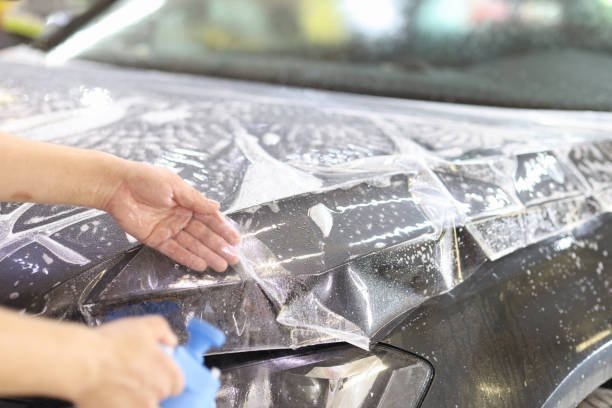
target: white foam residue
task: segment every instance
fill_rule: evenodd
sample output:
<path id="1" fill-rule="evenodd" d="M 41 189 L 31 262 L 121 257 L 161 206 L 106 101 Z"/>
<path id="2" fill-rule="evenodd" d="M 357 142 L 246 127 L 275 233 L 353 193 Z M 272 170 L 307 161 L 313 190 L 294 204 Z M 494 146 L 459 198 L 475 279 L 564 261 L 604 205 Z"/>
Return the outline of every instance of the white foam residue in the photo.
<path id="1" fill-rule="evenodd" d="M 166 123 L 184 120 L 191 116 L 188 110 L 184 108 L 177 108 L 179 109 L 174 109 L 158 111 L 154 111 L 146 113 L 141 116 L 141 120 L 155 125 L 160 125 Z"/>
<path id="2" fill-rule="evenodd" d="M 280 210 L 280 206 L 279 208 L 278 202 L 274 201 L 267 204 L 267 205 L 273 213 L 278 213 Z"/>
<path id="3" fill-rule="evenodd" d="M 0 106 L 3 105 L 7 105 L 13 102 L 15 98 L 9 93 L 6 90 L 0 89 Z"/>
<path id="4" fill-rule="evenodd" d="M 308 215 L 318 227 L 321 231 L 324 237 L 328 238 L 333 226 L 333 215 L 331 210 L 323 204 L 319 203 L 311 207 L 308 211 Z"/>
<path id="5" fill-rule="evenodd" d="M 113 100 L 110 93 L 107 89 L 99 88 L 100 87 L 88 88 L 82 87 L 81 91 L 82 93 L 80 100 L 81 104 L 86 107 L 94 108 L 98 107 L 98 108 L 110 105 L 113 103 Z"/>
<path id="6" fill-rule="evenodd" d="M 136 101 L 135 99 L 128 100 L 126 99 L 115 103 L 99 106 L 53 112 L 36 115 L 32 115 L 26 118 L 14 119 L 2 123 L 3 132 L 19 134 L 21 136 L 43 141 L 57 140 L 64 137 L 83 132 L 104 127 L 123 119 L 129 107 L 133 105 Z"/>
<path id="7" fill-rule="evenodd" d="M 263 135 L 263 143 L 268 146 L 277 145 L 280 140 L 280 136 L 276 134 L 272 133 L 267 133 Z"/>
<path id="8" fill-rule="evenodd" d="M 54 262 L 53 258 L 46 253 L 43 253 L 42 257 L 45 263 L 48 265 L 52 264 Z"/>
<path id="9" fill-rule="evenodd" d="M 247 134 L 241 129 L 236 129 L 238 136 L 235 142 L 251 163 L 245 174 L 240 191 L 229 212 L 246 208 L 284 198 L 302 194 L 320 189 L 322 185 L 322 180 L 310 174 L 274 159 L 262 149 L 255 137 Z"/>
<path id="10" fill-rule="evenodd" d="M 12 255 L 19 250 L 32 243 L 36 243 L 45 247 L 49 252 L 67 263 L 82 265 L 89 263 L 89 259 L 85 257 L 52 238 L 54 234 L 71 225 L 97 216 L 102 213 L 97 210 L 87 210 L 58 220 L 52 221 L 42 225 L 38 225 L 23 231 L 14 232 L 14 225 L 27 210 L 31 208 L 32 204 L 24 204 L 9 214 L 4 216 L 0 216 L 0 261 Z M 38 265 L 31 267 L 33 274 L 38 273 L 39 269 Z M 49 264 L 48 260 L 43 255 L 43 260 Z M 52 263 L 53 258 L 50 258 Z"/>
<path id="11" fill-rule="evenodd" d="M 291 168 L 287 165 L 279 163 L 255 163 L 249 167 L 245 175 L 239 195 L 228 212 L 241 209 L 276 200 L 318 190 L 322 184 L 321 180 L 315 177 Z"/>

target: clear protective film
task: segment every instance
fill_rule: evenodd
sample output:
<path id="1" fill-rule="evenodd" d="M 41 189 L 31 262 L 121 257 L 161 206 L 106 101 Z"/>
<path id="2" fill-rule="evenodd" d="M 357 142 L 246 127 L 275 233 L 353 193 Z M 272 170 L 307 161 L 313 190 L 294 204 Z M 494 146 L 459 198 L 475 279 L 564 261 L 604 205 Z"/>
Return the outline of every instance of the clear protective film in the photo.
<path id="1" fill-rule="evenodd" d="M 228 349 L 296 347 L 341 339 L 367 349 L 371 337 L 389 322 L 428 298 L 452 288 L 457 282 L 452 229 L 442 230 L 428 219 L 409 192 L 410 177 L 406 175 L 390 176 L 388 185 L 358 184 L 354 186 L 293 197 L 229 215 L 243 232 L 241 264 L 226 275 L 188 274 L 151 249 L 142 249 L 126 267 L 85 307 L 85 315 L 99 322 L 125 308 L 131 310 L 134 297 L 160 297 L 169 308 L 168 297 L 180 298 L 180 315 L 198 316 L 217 323 L 228 330 Z"/>
<path id="2" fill-rule="evenodd" d="M 0 130 L 33 138 L 106 151 L 123 157 L 168 167 L 213 199 L 220 201 L 225 215 L 242 231 L 241 264 L 223 274 L 193 272 L 127 237 L 105 213 L 68 207 L 0 204 L 0 267 L 3 271 L 3 301 L 31 312 L 66 318 L 81 318 L 94 325 L 122 316 L 162 312 L 181 334 L 188 319 L 198 316 L 223 328 L 229 340 L 220 352 L 302 347 L 308 345 L 344 341 L 365 349 L 397 320 L 428 299 L 449 291 L 469 277 L 477 264 L 499 258 L 545 238 L 564 233 L 592 217 L 609 210 L 612 200 L 612 116 L 608 114 L 543 112 L 430 103 L 308 91 L 158 73 L 128 72 L 90 64 L 42 69 L 39 55 L 17 50 L 0 59 L 5 75 L 0 81 L 0 100 L 9 101 L 0 113 Z M 54 74 L 54 83 L 48 83 L 48 70 Z"/>
<path id="3" fill-rule="evenodd" d="M 344 408 L 372 406 L 383 408 L 400 407 L 410 408 L 417 407 L 433 376 L 433 370 L 423 359 L 391 349 L 379 346 L 368 352 L 344 345 L 331 347 L 313 352 L 295 352 L 290 355 L 281 355 L 266 359 L 251 361 L 245 364 L 238 363 L 222 372 L 222 387 L 217 398 L 217 406 L 230 407 L 317 406 Z"/>

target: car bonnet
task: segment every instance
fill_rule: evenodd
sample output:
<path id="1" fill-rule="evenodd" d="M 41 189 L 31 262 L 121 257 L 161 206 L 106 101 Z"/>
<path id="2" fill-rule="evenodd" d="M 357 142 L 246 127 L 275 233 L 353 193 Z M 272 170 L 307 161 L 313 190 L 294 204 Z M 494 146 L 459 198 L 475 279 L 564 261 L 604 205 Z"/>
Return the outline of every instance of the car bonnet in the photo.
<path id="1" fill-rule="evenodd" d="M 192 272 L 150 249 L 139 247 L 135 239 L 124 233 L 108 214 L 93 209 L 0 202 L 0 302 L 29 312 L 67 318 L 69 309 L 90 324 L 98 324 L 121 316 L 146 313 L 163 313 L 180 333 L 189 319 L 198 316 L 221 326 L 229 337 L 224 351 L 293 347 L 343 340 L 366 349 L 375 336 L 428 298 L 447 292 L 469 277 L 478 264 L 499 258 L 548 237 L 562 234 L 610 208 L 612 187 L 612 115 L 603 113 L 538 111 L 484 107 L 381 98 L 128 69 L 78 62 L 59 67 L 45 65 L 44 54 L 20 47 L 0 56 L 0 130 L 29 138 L 102 151 L 170 168 L 211 198 L 221 202 L 223 212 L 242 231 L 241 264 L 224 274 Z"/>

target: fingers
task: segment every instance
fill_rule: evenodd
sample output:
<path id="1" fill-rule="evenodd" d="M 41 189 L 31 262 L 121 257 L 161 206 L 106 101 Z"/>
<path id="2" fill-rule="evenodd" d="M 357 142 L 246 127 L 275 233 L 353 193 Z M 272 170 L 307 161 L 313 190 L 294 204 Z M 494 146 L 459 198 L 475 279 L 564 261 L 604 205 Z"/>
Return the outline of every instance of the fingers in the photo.
<path id="1" fill-rule="evenodd" d="M 241 240 L 240 233 L 232 226 L 225 219 L 222 214 L 218 213 L 214 214 L 196 214 L 194 217 L 224 239 L 230 244 L 235 246 L 239 244 Z"/>
<path id="2" fill-rule="evenodd" d="M 165 398 L 172 395 L 175 396 L 180 394 L 184 390 L 185 386 L 185 378 L 183 373 L 177 365 L 165 352 L 161 351 L 161 354 L 159 360 L 162 372 L 167 373 L 167 380 L 166 382 L 167 386 L 166 390 L 167 394 L 162 397 Z"/>
<path id="3" fill-rule="evenodd" d="M 171 396 L 178 395 L 182 392 L 185 386 L 185 380 L 184 375 L 180 368 L 164 350 L 160 346 L 156 346 L 151 351 L 151 366 L 148 380 L 156 401 L 161 401 Z"/>
<path id="4" fill-rule="evenodd" d="M 174 183 L 179 187 L 175 187 L 175 199 L 178 204 L 186 209 L 194 212 L 195 216 L 199 218 L 213 230 L 232 245 L 236 245 L 240 243 L 240 233 L 226 221 L 220 211 L 220 204 L 216 201 L 207 198 L 197 190 L 189 185 L 178 176 L 174 175 Z"/>
<path id="5" fill-rule="evenodd" d="M 174 198 L 175 202 L 192 216 L 191 221 L 186 222 L 182 217 L 171 225 L 187 226 L 181 231 L 169 230 L 164 234 L 153 234 L 145 240 L 145 243 L 156 248 L 161 252 L 178 262 L 194 270 L 203 271 L 209 266 L 219 272 L 225 271 L 229 264 L 235 265 L 239 262 L 237 251 L 232 247 L 240 243 L 240 233 L 228 223 L 219 210 L 220 206 L 217 202 L 208 199 L 176 175 L 172 174 L 170 180 L 173 184 Z"/>
<path id="6" fill-rule="evenodd" d="M 206 225 L 197 220 L 193 220 L 184 230 L 206 247 L 215 252 L 220 257 L 229 264 L 234 265 L 239 262 L 236 249 L 218 234 Z"/>
<path id="7" fill-rule="evenodd" d="M 163 243 L 178 233 L 182 228 L 185 225 L 189 222 L 192 217 L 193 213 L 189 210 L 182 208 L 178 208 L 173 211 L 154 228 L 150 235 L 143 240 L 144 243 L 153 247 L 158 247 Z"/>
<path id="8" fill-rule="evenodd" d="M 208 265 L 206 261 L 188 250 L 180 244 L 175 239 L 171 239 L 164 242 L 155 249 L 179 263 L 197 271 L 205 271 Z"/>
<path id="9" fill-rule="evenodd" d="M 178 204 L 197 213 L 205 214 L 218 212 L 220 207 L 219 203 L 206 197 L 194 188 L 190 186 L 179 177 L 177 175 L 177 179 L 176 183 L 180 184 L 180 187 L 176 189 L 176 193 L 175 198 Z"/>
<path id="10" fill-rule="evenodd" d="M 200 223 L 196 221 L 192 221 L 185 230 L 178 233 L 175 237 L 164 242 L 160 245 L 156 247 L 157 250 L 179 263 L 197 271 L 203 272 L 209 266 L 218 272 L 224 272 L 227 268 L 229 264 L 237 264 L 239 260 L 235 249 L 217 235 Z M 197 223 L 199 226 L 195 228 L 192 225 Z M 196 233 L 200 235 L 195 236 Z"/>
<path id="11" fill-rule="evenodd" d="M 218 234 L 231 244 L 236 245 L 240 243 L 240 233 L 226 221 L 220 211 L 220 204 L 213 200 L 207 198 L 194 188 L 188 185 L 179 178 L 184 188 L 180 189 L 176 197 L 178 204 L 190 210 L 194 211 L 196 217 L 201 218 L 203 222 L 207 224 Z"/>
<path id="12" fill-rule="evenodd" d="M 226 270 L 228 266 L 228 262 L 222 257 L 215 253 L 213 249 L 212 240 L 208 241 L 202 241 L 195 238 L 189 231 L 194 229 L 193 227 L 189 228 L 195 222 L 191 222 L 184 231 L 180 232 L 176 237 L 176 241 L 185 248 L 207 262 L 206 263 L 217 272 L 222 272 Z M 217 239 L 224 242 L 220 237 L 216 236 Z"/>
<path id="13" fill-rule="evenodd" d="M 156 344 L 163 344 L 175 348 L 178 344 L 178 338 L 172 330 L 166 319 L 161 316 L 153 315 L 140 318 L 141 322 L 146 325 L 151 332 L 154 340 L 157 358 L 155 360 L 158 364 L 159 368 L 158 373 L 162 374 L 158 379 L 154 388 L 157 390 L 157 397 L 161 400 L 173 395 L 178 395 L 183 390 L 185 381 L 184 377 L 180 369 L 164 351 Z"/>
<path id="14" fill-rule="evenodd" d="M 236 249 L 232 246 L 240 242 L 240 234 L 228 223 L 218 211 L 214 214 L 197 214 L 196 219 L 191 221 L 184 230 L 178 233 L 174 238 L 160 245 L 158 249 L 178 262 L 198 271 L 203 271 L 208 266 L 219 272 L 225 271 L 229 265 L 235 265 L 240 261 Z"/>
<path id="15" fill-rule="evenodd" d="M 166 320 L 160 316 L 148 316 L 124 318 L 104 325 L 95 329 L 99 340 L 100 365 L 94 380 L 72 398 L 78 407 L 158 407 L 160 402 L 172 395 L 179 395 L 185 386 L 185 379 L 181 369 L 163 349 L 162 344 L 174 347 L 179 343 Z"/>
<path id="16" fill-rule="evenodd" d="M 178 343 L 178 339 L 176 335 L 172 330 L 166 319 L 161 316 L 152 315 L 140 318 L 143 324 L 145 324 L 151 331 L 157 342 L 171 347 L 175 347 Z"/>
<path id="17" fill-rule="evenodd" d="M 145 385 L 149 390 L 155 402 L 161 401 L 171 396 L 180 394 L 184 388 L 185 381 L 184 376 L 180 368 L 164 350 L 157 344 L 153 344 L 152 347 L 145 349 L 149 357 L 149 363 L 148 370 L 145 375 L 147 376 Z"/>

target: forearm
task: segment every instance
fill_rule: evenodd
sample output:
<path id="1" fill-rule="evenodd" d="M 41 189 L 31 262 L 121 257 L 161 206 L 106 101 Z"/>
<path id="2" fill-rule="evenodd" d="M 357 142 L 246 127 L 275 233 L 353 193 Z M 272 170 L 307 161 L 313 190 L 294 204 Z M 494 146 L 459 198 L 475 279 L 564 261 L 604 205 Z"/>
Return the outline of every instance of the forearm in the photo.
<path id="1" fill-rule="evenodd" d="M 120 183 L 122 171 L 125 161 L 114 156 L 99 152 L 33 141 L 0 134 L 0 201 L 17 201 L 56 204 L 69 204 L 97 208 L 102 208 L 106 200 Z"/>
<path id="2" fill-rule="evenodd" d="M 54 322 L 50 320 L 23 315 L 0 308 L 0 391 L 1 396 L 41 396 L 71 400 L 77 391 L 75 387 L 81 387 L 89 381 L 93 381 L 97 373 L 93 358 L 95 351 L 95 338 L 88 328 L 74 324 Z"/>

